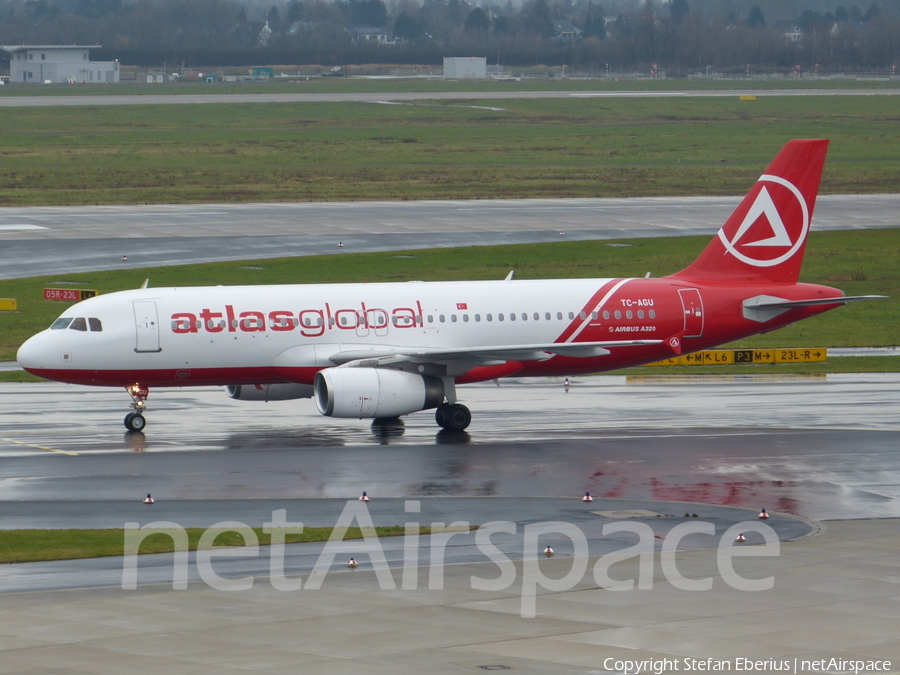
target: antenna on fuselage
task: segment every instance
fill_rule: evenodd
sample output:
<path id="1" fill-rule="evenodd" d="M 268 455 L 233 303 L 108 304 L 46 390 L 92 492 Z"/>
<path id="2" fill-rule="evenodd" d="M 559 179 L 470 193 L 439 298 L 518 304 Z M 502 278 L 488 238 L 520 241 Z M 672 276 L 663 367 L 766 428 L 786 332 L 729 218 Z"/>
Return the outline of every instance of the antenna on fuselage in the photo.
<path id="1" fill-rule="evenodd" d="M 515 272 L 514 270 L 511 270 L 505 278 L 504 281 L 509 281 L 513 280 Z"/>
<path id="2" fill-rule="evenodd" d="M 140 289 L 147 289 L 149 285 L 149 278 L 147 278 L 142 284 L 140 287 Z"/>
<path id="3" fill-rule="evenodd" d="M 651 276 L 651 272 L 648 271 L 645 275 L 644 279 L 649 279 Z"/>

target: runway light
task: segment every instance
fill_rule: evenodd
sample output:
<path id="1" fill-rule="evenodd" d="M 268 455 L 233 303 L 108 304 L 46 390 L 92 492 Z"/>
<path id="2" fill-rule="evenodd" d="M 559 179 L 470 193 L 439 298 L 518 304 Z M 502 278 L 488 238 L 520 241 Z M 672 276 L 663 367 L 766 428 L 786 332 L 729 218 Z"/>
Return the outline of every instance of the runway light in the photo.
<path id="1" fill-rule="evenodd" d="M 146 497 L 146 498 L 143 499 L 143 503 L 147 505 L 151 505 L 155 503 L 155 501 L 152 497 L 150 493 L 148 493 Z"/>
<path id="2" fill-rule="evenodd" d="M 765 520 L 769 519 L 769 516 L 765 508 L 762 508 L 758 516 L 759 519 Z"/>
<path id="3" fill-rule="evenodd" d="M 585 492 L 585 494 L 583 498 L 582 499 L 583 502 L 589 503 L 593 501 L 593 499 L 590 493 L 591 492 Z"/>
<path id="4" fill-rule="evenodd" d="M 364 491 L 360 497 L 358 499 L 359 501 L 368 502 L 370 501 L 368 496 L 367 495 L 366 491 Z"/>
<path id="5" fill-rule="evenodd" d="M 555 552 L 549 545 L 544 549 L 544 555 L 548 557 L 553 556 Z"/>
<path id="6" fill-rule="evenodd" d="M 355 559 L 351 557 L 349 561 L 347 563 L 347 567 L 350 568 L 354 568 L 358 567 L 358 564 L 356 560 L 355 562 Z"/>
<path id="7" fill-rule="evenodd" d="M 735 541 L 739 543 L 743 543 L 746 542 L 746 538 L 744 534 L 740 533 L 737 537 Z"/>

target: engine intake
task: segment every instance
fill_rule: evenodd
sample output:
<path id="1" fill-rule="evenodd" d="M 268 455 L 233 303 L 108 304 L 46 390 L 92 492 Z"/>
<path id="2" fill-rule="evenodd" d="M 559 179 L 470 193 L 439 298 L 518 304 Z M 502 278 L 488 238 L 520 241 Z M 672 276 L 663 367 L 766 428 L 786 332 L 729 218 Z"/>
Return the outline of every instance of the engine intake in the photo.
<path id="1" fill-rule="evenodd" d="M 257 385 L 229 385 L 225 387 L 226 394 L 233 399 L 244 401 L 280 401 L 304 398 L 311 398 L 313 394 L 313 385 L 294 383 L 279 383 L 281 384 Z"/>
<path id="2" fill-rule="evenodd" d="M 370 368 L 328 368 L 317 373 L 314 384 L 316 405 L 321 415 L 348 418 L 382 418 L 395 417 L 417 411 L 438 407 L 444 400 L 444 385 L 440 378 L 394 370 Z"/>

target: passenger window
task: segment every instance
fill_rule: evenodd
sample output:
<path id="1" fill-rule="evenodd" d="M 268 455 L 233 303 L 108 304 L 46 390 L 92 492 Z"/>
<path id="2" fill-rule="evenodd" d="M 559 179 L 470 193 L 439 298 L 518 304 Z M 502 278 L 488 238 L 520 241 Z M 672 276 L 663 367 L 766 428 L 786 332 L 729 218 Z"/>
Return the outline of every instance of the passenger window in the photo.
<path id="1" fill-rule="evenodd" d="M 445 321 L 445 315 L 439 315 L 439 321 L 442 323 L 446 322 Z"/>
<path id="2" fill-rule="evenodd" d="M 563 319 L 563 315 L 562 312 L 557 312 L 557 318 L 558 320 L 562 320 Z"/>
<path id="3" fill-rule="evenodd" d="M 427 321 L 430 325 L 431 324 L 434 322 L 434 318 L 433 315 L 428 315 L 427 317 Z"/>
<path id="4" fill-rule="evenodd" d="M 510 313 L 509 317 L 510 321 L 515 321 L 516 319 L 516 314 L 514 313 Z"/>
<path id="5" fill-rule="evenodd" d="M 598 319 L 598 315 L 597 311 L 592 311 L 591 316 L 592 320 L 596 320 Z"/>
<path id="6" fill-rule="evenodd" d="M 642 310 L 638 310 L 637 315 L 639 319 L 643 319 L 644 317 L 644 311 Z"/>
<path id="7" fill-rule="evenodd" d="M 451 321 L 455 323 L 456 321 L 457 323 L 457 316 L 456 314 L 452 314 L 451 317 Z"/>
<path id="8" fill-rule="evenodd" d="M 527 313 L 523 312 L 521 316 L 522 320 L 525 321 L 529 318 L 528 317 Z"/>
<path id="9" fill-rule="evenodd" d="M 469 315 L 467 314 L 462 314 L 463 322 L 469 322 Z"/>
<path id="10" fill-rule="evenodd" d="M 87 331 L 87 324 L 85 318 L 79 317 L 74 319 L 68 329 L 82 331 Z"/>
<path id="11" fill-rule="evenodd" d="M 505 314 L 502 313 L 498 314 L 498 321 L 500 321 L 500 322 L 504 321 L 504 315 Z"/>
<path id="12" fill-rule="evenodd" d="M 610 314 L 609 311 L 604 311 L 603 314 L 603 318 L 604 320 L 608 320 L 610 318 Z"/>
<path id="13" fill-rule="evenodd" d="M 626 314 L 626 318 L 628 319 L 632 319 L 633 317 L 633 313 L 631 310 L 627 310 Z"/>
<path id="14" fill-rule="evenodd" d="M 68 328 L 69 324 L 72 322 L 72 318 L 58 318 L 50 327 L 51 330 L 59 330 Z"/>
<path id="15" fill-rule="evenodd" d="M 492 313 L 491 315 L 490 313 L 486 315 L 486 319 L 488 322 L 492 322 L 493 320 Z"/>
<path id="16" fill-rule="evenodd" d="M 587 317 L 585 312 L 583 311 L 579 313 L 579 317 L 581 320 L 585 320 Z"/>
<path id="17" fill-rule="evenodd" d="M 474 317 L 475 322 L 480 322 L 481 320 L 481 315 L 479 314 L 475 314 Z"/>
<path id="18" fill-rule="evenodd" d="M 102 325 L 101 321 L 97 318 L 89 318 L 88 321 L 91 332 L 102 332 Z"/>
<path id="19" fill-rule="evenodd" d="M 569 321 L 574 319 L 574 313 L 570 311 L 568 314 Z"/>
<path id="20" fill-rule="evenodd" d="M 614 312 L 615 319 L 620 319 L 622 318 L 621 311 L 617 310 Z"/>
<path id="21" fill-rule="evenodd" d="M 656 318 L 656 314 L 655 310 L 649 310 L 649 317 L 652 319 Z"/>
<path id="22" fill-rule="evenodd" d="M 551 321 L 551 316 L 550 312 L 546 312 L 545 315 L 545 319 L 549 321 L 550 319 Z"/>

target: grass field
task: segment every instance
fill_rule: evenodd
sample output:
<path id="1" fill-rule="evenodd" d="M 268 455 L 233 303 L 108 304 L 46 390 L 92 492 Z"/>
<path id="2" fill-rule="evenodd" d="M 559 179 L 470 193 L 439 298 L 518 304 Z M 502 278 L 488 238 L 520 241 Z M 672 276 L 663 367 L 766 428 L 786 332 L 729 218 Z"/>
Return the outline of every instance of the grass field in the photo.
<path id="1" fill-rule="evenodd" d="M 14 530 L 0 531 L 0 564 L 60 560 L 92 558 L 123 555 L 124 529 L 73 529 L 69 530 Z M 139 555 L 174 552 L 173 538 L 163 530 L 158 533 L 149 535 L 140 545 Z M 285 543 L 320 542 L 328 540 L 334 528 L 305 528 L 301 534 L 287 533 L 283 536 Z M 240 533 L 222 529 L 214 538 L 212 546 L 245 546 L 245 540 Z M 186 528 L 189 551 L 197 550 L 200 539 L 206 530 L 199 528 Z M 378 537 L 403 536 L 405 531 L 403 526 L 375 527 L 375 533 Z M 264 533 L 262 528 L 252 528 L 262 546 L 271 545 L 271 534 Z M 363 535 L 359 527 L 350 527 L 342 540 L 361 539 Z M 430 534 L 432 528 L 422 527 L 419 534 Z"/>
<path id="2" fill-rule="evenodd" d="M 136 288 L 149 276 L 152 286 L 219 285 L 431 280 L 502 279 L 513 268 L 520 279 L 642 276 L 649 270 L 655 277 L 673 273 L 690 263 L 708 243 L 709 237 L 677 237 L 624 240 L 620 242 L 598 241 L 338 255 L 101 272 L 57 277 L 0 281 L 0 296 L 18 299 L 20 313 L 0 313 L 0 360 L 14 360 L 16 348 L 28 337 L 45 328 L 66 308 L 67 304 L 42 300 L 42 289 L 66 280 L 72 288 L 85 287 L 104 293 Z M 849 346 L 897 345 L 900 316 L 900 229 L 810 233 L 801 280 L 837 286 L 850 295 L 874 294 L 889 295 L 888 299 L 849 305 L 780 330 L 741 341 L 742 346 L 762 347 Z"/>
<path id="3" fill-rule="evenodd" d="M 787 140 L 802 137 L 824 137 L 833 140 L 821 187 L 824 193 L 894 192 L 900 184 L 900 114 L 895 97 L 761 97 L 754 102 L 735 98 L 565 99 L 419 102 L 401 106 L 366 103 L 152 105 L 0 109 L 4 140 L 0 153 L 0 206 L 39 205 L 456 198 L 575 197 L 742 194 Z"/>

